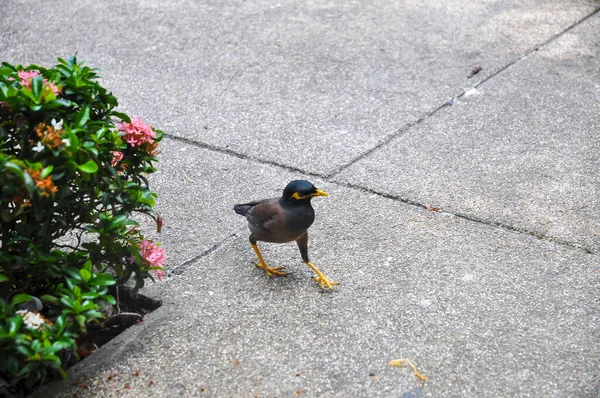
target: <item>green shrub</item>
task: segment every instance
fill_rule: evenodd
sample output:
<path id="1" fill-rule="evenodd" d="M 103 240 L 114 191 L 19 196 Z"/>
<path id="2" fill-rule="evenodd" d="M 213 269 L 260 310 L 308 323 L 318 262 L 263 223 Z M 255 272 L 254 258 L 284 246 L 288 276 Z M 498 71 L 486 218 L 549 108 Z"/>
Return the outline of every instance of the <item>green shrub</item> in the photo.
<path id="1" fill-rule="evenodd" d="M 155 218 L 160 229 L 161 220 L 153 211 L 156 194 L 149 189 L 146 175 L 155 171 L 153 164 L 163 132 L 116 111 L 117 99 L 98 83 L 97 72 L 72 58 L 67 61 L 61 58 L 55 67 L 48 69 L 35 65 L 24 67 L 3 63 L 0 69 L 0 356 L 0 372 L 5 378 L 35 383 L 55 369 L 64 375 L 61 358 L 65 350 L 75 351 L 75 338 L 86 330 L 86 325 L 103 319 L 101 309 L 107 303 L 115 305 L 115 300 L 108 292 L 107 286 L 134 280 L 136 290 L 142 287 L 146 278 L 163 277 L 164 251 L 143 237 L 132 215 L 135 211 Z"/>

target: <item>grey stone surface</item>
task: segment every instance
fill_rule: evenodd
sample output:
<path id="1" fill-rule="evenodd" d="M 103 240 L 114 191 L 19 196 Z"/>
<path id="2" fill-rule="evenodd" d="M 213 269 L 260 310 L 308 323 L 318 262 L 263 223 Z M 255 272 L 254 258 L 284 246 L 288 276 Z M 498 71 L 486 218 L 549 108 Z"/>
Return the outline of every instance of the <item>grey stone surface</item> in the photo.
<path id="1" fill-rule="evenodd" d="M 67 57 L 76 51 L 93 66 L 101 68 L 106 84 L 120 97 L 124 110 L 148 119 L 171 133 L 318 174 L 329 174 L 486 76 L 554 36 L 593 11 L 598 1 L 567 0 L 558 2 L 545 0 L 477 1 L 389 1 L 377 2 L 339 0 L 330 2 L 298 1 L 156 1 L 60 1 L 34 2 L 18 0 L 3 0 L 0 6 L 0 54 L 3 61 L 52 64 L 57 56 Z M 467 76 L 477 65 L 484 70 L 472 79 Z"/>
<path id="2" fill-rule="evenodd" d="M 596 252 L 600 251 L 600 141 L 598 137 L 600 102 L 600 52 L 596 39 L 600 34 L 600 15 L 596 14 L 549 45 L 480 86 L 472 95 L 461 98 L 452 106 L 443 109 L 396 140 L 345 170 L 337 179 L 423 203 L 432 204 L 448 211 L 531 231 L 585 247 Z"/>
<path id="3" fill-rule="evenodd" d="M 160 146 L 158 169 L 149 179 L 150 187 L 159 194 L 156 209 L 162 216 L 164 221 L 162 232 L 157 234 L 154 221 L 148 218 L 142 218 L 142 232 L 150 239 L 161 242 L 168 255 L 166 263 L 167 271 L 199 255 L 225 240 L 246 225 L 245 220 L 231 210 L 234 204 L 262 198 L 279 196 L 287 182 L 301 176 L 287 171 L 201 148 L 195 145 L 173 139 L 165 138 Z"/>
<path id="4" fill-rule="evenodd" d="M 597 13 L 543 49 L 494 76 L 495 72 L 598 9 L 598 0 L 420 1 L 280 1 L 111 0 L 100 2 L 1 0 L 0 5 L 0 57 L 2 61 L 51 65 L 56 57 L 75 53 L 102 70 L 103 83 L 117 95 L 125 112 L 139 116 L 173 136 L 198 141 L 201 145 L 167 137 L 151 186 L 160 194 L 157 210 L 166 218 L 162 235 L 154 234 L 152 222 L 143 223 L 149 237 L 163 242 L 171 275 L 164 283 L 149 283 L 142 292 L 164 305 L 70 370 L 70 382 L 50 384 L 34 395 L 38 397 L 206 396 L 431 397 L 492 397 L 511 396 L 592 397 L 600 394 L 600 313 L 598 307 L 599 256 L 550 241 L 453 216 L 449 211 L 504 223 L 598 250 L 598 189 L 598 51 L 599 17 Z M 332 195 L 314 200 L 317 215 L 309 245 L 312 261 L 340 287 L 324 293 L 313 280 L 295 245 L 260 245 L 267 263 L 286 266 L 291 275 L 284 279 L 269 279 L 250 263 L 255 260 L 243 219 L 231 211 L 232 203 L 276 195 L 289 180 L 303 176 L 294 169 L 327 176 L 462 91 L 491 76 L 489 81 L 333 178 L 307 178 Z M 342 185 L 349 183 L 448 209 L 440 214 Z M 431 380 L 421 385 L 408 368 L 389 368 L 388 361 L 408 357 Z M 471 79 L 467 75 L 477 65 L 484 69 Z"/>
<path id="5" fill-rule="evenodd" d="M 597 298 L 598 257 L 528 236 L 436 213 L 354 190 L 329 186 L 331 197 L 316 201 L 317 219 L 311 230 L 311 254 L 315 264 L 340 285 L 334 292 L 321 292 L 300 260 L 295 245 L 263 245 L 266 260 L 273 265 L 285 265 L 292 274 L 286 279 L 270 279 L 248 262 L 255 258 L 243 235 L 189 267 L 183 275 L 145 291 L 165 304 L 139 325 L 128 330 L 71 371 L 72 378 L 90 386 L 88 390 L 72 384 L 52 385 L 36 396 L 78 397 L 113 396 L 213 396 L 268 397 L 301 395 L 326 397 L 409 396 L 409 392 L 425 397 L 473 396 L 478 397 L 525 396 L 587 397 L 597 395 L 600 348 L 595 342 L 600 328 Z M 409 357 L 430 380 L 421 387 L 409 369 L 387 367 L 388 360 Z"/>

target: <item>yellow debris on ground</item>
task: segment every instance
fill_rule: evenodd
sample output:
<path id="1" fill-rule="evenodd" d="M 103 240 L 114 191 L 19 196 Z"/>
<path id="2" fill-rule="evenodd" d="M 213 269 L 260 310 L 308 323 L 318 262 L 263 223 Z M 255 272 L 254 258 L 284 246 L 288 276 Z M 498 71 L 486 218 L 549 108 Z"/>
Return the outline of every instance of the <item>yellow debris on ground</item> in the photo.
<path id="1" fill-rule="evenodd" d="M 403 367 L 408 365 L 412 370 L 415 376 L 420 379 L 425 381 L 429 380 L 429 378 L 419 373 L 414 364 L 408 359 L 395 359 L 397 360 L 392 360 L 389 362 L 389 366 L 399 367 Z"/>

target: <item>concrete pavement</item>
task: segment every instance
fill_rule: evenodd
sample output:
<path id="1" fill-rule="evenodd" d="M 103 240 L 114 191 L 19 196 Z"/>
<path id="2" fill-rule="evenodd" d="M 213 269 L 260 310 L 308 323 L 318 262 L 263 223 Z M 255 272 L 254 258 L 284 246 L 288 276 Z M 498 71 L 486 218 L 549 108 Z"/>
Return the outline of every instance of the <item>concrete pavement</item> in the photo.
<path id="1" fill-rule="evenodd" d="M 169 255 L 167 281 L 145 287 L 143 294 L 162 301 L 163 306 L 70 370 L 71 382 L 49 385 L 36 396 L 190 396 L 441 397 L 558 396 L 591 397 L 600 395 L 599 251 L 600 243 L 598 105 L 600 98 L 600 5 L 597 1 L 371 2 L 122 1 L 40 2 L 9 0 L 0 4 L 0 57 L 3 61 L 52 65 L 56 57 L 75 53 L 102 70 L 103 83 L 119 97 L 122 110 L 151 122 L 167 132 L 152 186 L 159 194 L 158 208 L 166 220 L 162 234 L 151 236 L 162 241 Z M 340 287 L 323 293 L 313 281 L 294 244 L 261 246 L 267 261 L 291 270 L 289 278 L 269 279 L 249 262 L 254 259 L 243 220 L 230 209 L 235 202 L 277 195 L 292 178 L 307 178 L 332 196 L 313 200 L 318 217 L 311 231 L 310 252 L 314 263 Z M 388 361 L 408 357 L 430 380 L 421 384 L 408 368 L 390 368 Z"/>

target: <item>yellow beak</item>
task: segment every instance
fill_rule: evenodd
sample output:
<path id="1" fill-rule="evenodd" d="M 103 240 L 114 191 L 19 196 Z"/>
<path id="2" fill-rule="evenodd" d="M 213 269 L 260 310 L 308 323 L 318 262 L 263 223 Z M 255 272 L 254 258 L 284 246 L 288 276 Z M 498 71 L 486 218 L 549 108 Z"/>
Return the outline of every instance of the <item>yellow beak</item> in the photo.
<path id="1" fill-rule="evenodd" d="M 310 196 L 329 196 L 329 194 L 325 192 L 318 189 L 317 190 L 317 191 Z"/>

